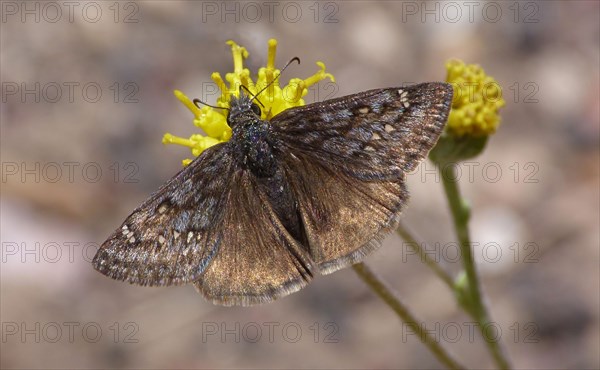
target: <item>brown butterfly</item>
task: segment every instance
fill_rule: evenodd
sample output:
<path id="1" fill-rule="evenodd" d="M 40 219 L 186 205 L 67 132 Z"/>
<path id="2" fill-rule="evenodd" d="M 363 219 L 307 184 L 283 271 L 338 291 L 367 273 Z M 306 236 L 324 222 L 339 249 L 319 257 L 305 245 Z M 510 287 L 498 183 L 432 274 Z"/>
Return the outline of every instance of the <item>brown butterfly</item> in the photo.
<path id="1" fill-rule="evenodd" d="M 209 148 L 164 185 L 130 215 L 119 228 L 102 244 L 93 261 L 93 267 L 109 277 L 139 285 L 162 286 L 192 283 L 209 300 L 220 305 L 251 305 L 270 301 L 297 291 L 309 283 L 315 273 L 327 274 L 358 262 L 379 246 L 386 233 L 394 229 L 408 196 L 405 186 L 405 175 L 415 167 L 435 144 L 448 117 L 452 99 L 452 86 L 445 83 L 425 83 L 406 87 L 378 89 L 285 110 L 268 121 L 260 120 L 260 107 L 241 90 L 239 98 L 232 96 L 227 121 L 232 129 L 232 140 Z"/>

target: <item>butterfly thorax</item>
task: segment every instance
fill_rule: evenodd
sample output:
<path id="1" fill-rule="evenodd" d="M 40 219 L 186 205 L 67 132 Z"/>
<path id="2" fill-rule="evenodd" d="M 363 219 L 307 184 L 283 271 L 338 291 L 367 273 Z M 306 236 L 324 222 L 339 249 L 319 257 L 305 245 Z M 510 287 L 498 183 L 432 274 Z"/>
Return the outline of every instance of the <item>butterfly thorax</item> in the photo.
<path id="1" fill-rule="evenodd" d="M 260 112 L 247 96 L 241 94 L 239 99 L 232 97 L 230 104 L 230 112 L 228 118 L 228 123 L 233 130 L 231 142 L 233 146 L 237 158 L 243 166 L 250 169 L 254 175 L 260 178 L 268 178 L 274 176 L 277 170 L 277 165 L 272 146 L 269 139 L 270 127 L 268 122 L 260 119 Z"/>
<path id="2" fill-rule="evenodd" d="M 275 151 L 270 122 L 260 119 L 260 109 L 247 97 L 242 93 L 239 99 L 232 97 L 228 119 L 228 123 L 232 129 L 232 137 L 229 143 L 241 167 L 250 170 L 256 179 L 256 183 L 268 200 L 272 208 L 284 227 L 294 239 L 304 242 L 306 238 L 302 230 L 292 192 L 285 178 L 284 170 L 279 164 Z"/>

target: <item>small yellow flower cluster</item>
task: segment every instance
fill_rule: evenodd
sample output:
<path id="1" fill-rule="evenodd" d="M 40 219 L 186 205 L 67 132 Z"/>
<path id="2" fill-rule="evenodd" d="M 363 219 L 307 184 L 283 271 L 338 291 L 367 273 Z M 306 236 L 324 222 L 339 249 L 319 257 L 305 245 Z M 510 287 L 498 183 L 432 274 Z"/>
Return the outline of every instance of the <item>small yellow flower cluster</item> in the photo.
<path id="1" fill-rule="evenodd" d="M 263 104 L 261 118 L 267 120 L 289 108 L 306 104 L 302 98 L 308 93 L 308 88 L 322 80 L 328 78 L 335 83 L 334 77 L 330 74 L 325 72 L 325 65 L 321 62 L 317 62 L 320 70 L 312 76 L 306 79 L 293 78 L 285 87 L 281 88 L 278 79 L 281 70 L 275 69 L 275 63 L 277 40 L 269 39 L 268 44 L 267 66 L 259 69 L 256 84 L 250 77 L 250 71 L 243 66 L 243 61 L 249 55 L 246 49 L 231 41 L 226 42 L 231 46 L 234 65 L 234 72 L 225 74 L 225 79 L 229 84 L 229 88 L 218 72 L 213 73 L 211 77 L 221 91 L 221 95 L 217 100 L 216 106 L 228 109 L 231 95 L 239 96 L 239 90 L 242 85 L 254 95 L 268 85 L 270 86 L 256 97 Z M 227 109 L 217 109 L 207 106 L 199 108 L 185 95 L 181 91 L 175 90 L 175 95 L 194 115 L 194 125 L 202 129 L 207 136 L 195 134 L 188 139 L 166 133 L 163 138 L 163 143 L 183 145 L 190 148 L 194 156 L 198 156 L 206 149 L 221 142 L 227 142 L 231 137 L 231 129 L 227 123 Z M 183 163 L 184 167 L 190 163 L 192 159 L 185 159 Z"/>
<path id="2" fill-rule="evenodd" d="M 447 73 L 447 82 L 452 84 L 454 88 L 454 96 L 447 126 L 448 133 L 458 137 L 467 136 L 481 137 L 489 135 L 495 132 L 500 123 L 499 108 L 505 105 L 500 86 L 494 78 L 485 74 L 484 70 L 477 64 L 467 64 L 458 60 L 451 60 L 446 63 Z"/>

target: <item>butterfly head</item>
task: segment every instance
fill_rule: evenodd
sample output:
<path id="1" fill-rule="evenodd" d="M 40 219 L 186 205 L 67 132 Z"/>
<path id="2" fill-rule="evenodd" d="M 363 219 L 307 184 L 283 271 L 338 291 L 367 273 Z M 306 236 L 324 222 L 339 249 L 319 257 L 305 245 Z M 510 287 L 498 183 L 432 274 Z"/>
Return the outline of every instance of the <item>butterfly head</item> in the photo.
<path id="1" fill-rule="evenodd" d="M 259 106 L 254 102 L 252 98 L 245 94 L 243 90 L 240 90 L 239 98 L 233 95 L 231 96 L 229 104 L 230 106 L 228 115 L 227 120 L 229 126 L 233 128 L 236 124 L 250 120 L 261 119 L 261 110 Z"/>

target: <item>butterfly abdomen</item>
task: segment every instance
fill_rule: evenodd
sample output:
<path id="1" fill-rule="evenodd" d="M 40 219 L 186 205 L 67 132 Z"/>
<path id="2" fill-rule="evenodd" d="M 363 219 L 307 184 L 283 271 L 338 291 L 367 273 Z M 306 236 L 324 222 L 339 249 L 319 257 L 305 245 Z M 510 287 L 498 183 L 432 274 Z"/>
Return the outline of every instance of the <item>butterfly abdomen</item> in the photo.
<path id="1" fill-rule="evenodd" d="M 273 210 L 281 222 L 283 227 L 288 231 L 293 238 L 300 242 L 305 240 L 292 194 L 285 178 L 283 170 L 277 159 L 279 157 L 269 136 L 270 132 L 269 123 L 256 118 L 249 120 L 235 127 L 233 140 L 242 167 L 250 171 L 256 180 L 259 187 L 266 196 Z"/>

